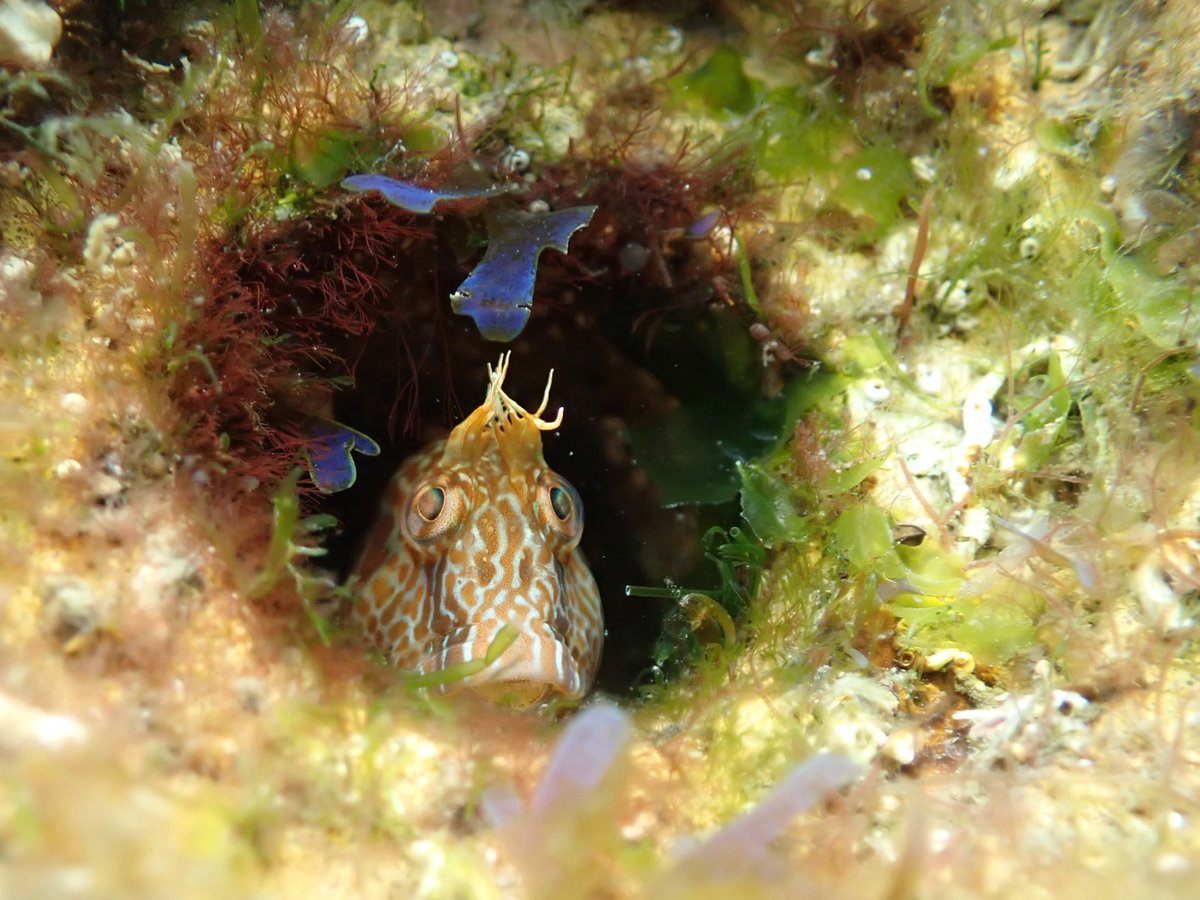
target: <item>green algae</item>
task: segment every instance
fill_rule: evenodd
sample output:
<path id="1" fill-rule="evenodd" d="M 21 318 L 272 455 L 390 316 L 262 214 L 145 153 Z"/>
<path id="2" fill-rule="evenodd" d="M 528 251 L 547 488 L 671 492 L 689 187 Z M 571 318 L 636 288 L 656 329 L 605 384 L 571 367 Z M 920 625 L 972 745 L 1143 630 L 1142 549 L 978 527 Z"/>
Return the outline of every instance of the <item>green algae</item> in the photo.
<path id="1" fill-rule="evenodd" d="M 904 568 L 896 549 L 891 527 L 884 512 L 879 508 L 868 505 L 855 505 L 843 511 L 833 524 L 832 533 L 837 548 L 845 557 L 851 572 L 862 574 L 872 573 L 889 580 L 899 579 L 904 574 Z"/>
<path id="2" fill-rule="evenodd" d="M 326 514 L 303 516 L 296 487 L 304 470 L 296 467 L 278 488 L 273 499 L 273 520 L 270 540 L 257 571 L 252 576 L 244 577 L 243 592 L 248 600 L 258 601 L 276 591 L 285 579 L 291 580 L 289 586 L 302 601 L 303 608 L 320 641 L 327 645 L 331 642 L 331 627 L 325 615 L 318 611 L 317 603 L 332 596 L 346 596 L 345 590 L 327 575 L 312 572 L 301 560 L 325 555 L 327 550 L 318 543 L 320 534 L 337 526 L 336 518 Z"/>
<path id="3" fill-rule="evenodd" d="M 775 472 L 754 463 L 738 463 L 737 469 L 740 477 L 740 500 L 741 514 L 757 538 L 766 546 L 771 547 L 804 539 L 809 530 L 808 521 L 798 504 L 794 489 Z"/>
<path id="4" fill-rule="evenodd" d="M 729 528 L 714 526 L 706 531 L 701 542 L 707 565 L 719 580 L 717 584 L 701 587 L 670 584 L 664 587 L 637 585 L 626 585 L 626 597 L 674 600 L 663 620 L 661 632 L 652 649 L 652 667 L 639 681 L 644 691 L 650 684 L 674 677 L 690 666 L 707 669 L 714 664 L 727 665 L 739 653 L 739 642 L 744 635 L 739 626 L 753 607 L 766 561 L 766 549 L 755 536 L 736 526 Z"/>
<path id="5" fill-rule="evenodd" d="M 732 46 L 718 47 L 697 69 L 677 79 L 673 87 L 678 95 L 685 100 L 694 98 L 713 112 L 726 112 L 743 115 L 755 108 L 761 83 L 749 78 L 744 71 L 741 55 Z"/>
<path id="6" fill-rule="evenodd" d="M 901 645 L 929 653 L 947 646 L 964 650 L 981 663 L 996 666 L 1004 665 L 1042 646 L 1036 626 L 1044 607 L 1043 601 L 1032 592 L 1006 592 L 999 595 L 962 598 L 949 602 L 911 597 L 905 602 L 895 601 L 889 606 L 905 626 L 898 639 Z"/>

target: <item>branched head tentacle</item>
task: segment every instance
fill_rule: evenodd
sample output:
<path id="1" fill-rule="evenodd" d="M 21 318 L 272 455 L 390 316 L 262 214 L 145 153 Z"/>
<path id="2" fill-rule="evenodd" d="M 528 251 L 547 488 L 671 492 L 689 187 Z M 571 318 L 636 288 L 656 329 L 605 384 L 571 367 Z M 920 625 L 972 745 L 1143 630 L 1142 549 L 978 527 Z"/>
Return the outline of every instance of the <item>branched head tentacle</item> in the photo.
<path id="1" fill-rule="evenodd" d="M 506 423 L 516 419 L 525 419 L 541 431 L 550 431 L 559 427 L 563 419 L 563 408 L 560 407 L 555 418 L 549 422 L 541 418 L 548 405 L 550 392 L 553 380 L 553 369 L 550 370 L 541 403 L 535 411 L 528 411 L 504 392 L 502 386 L 506 376 L 511 355 L 511 350 L 502 354 L 495 368 L 488 364 L 489 388 L 487 400 L 494 411 L 494 421 L 498 423 Z"/>

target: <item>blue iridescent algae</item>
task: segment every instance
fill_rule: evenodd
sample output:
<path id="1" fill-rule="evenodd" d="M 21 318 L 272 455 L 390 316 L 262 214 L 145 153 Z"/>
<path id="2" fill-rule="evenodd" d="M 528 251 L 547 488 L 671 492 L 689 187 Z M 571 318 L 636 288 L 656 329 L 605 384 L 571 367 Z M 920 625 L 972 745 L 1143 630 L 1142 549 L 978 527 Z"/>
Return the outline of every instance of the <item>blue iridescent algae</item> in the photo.
<path id="1" fill-rule="evenodd" d="M 367 456 L 378 456 L 382 449 L 373 439 L 364 434 L 339 423 L 318 417 L 310 417 L 305 427 L 309 439 L 308 454 L 309 475 L 322 493 L 333 493 L 348 489 L 355 483 L 357 474 L 351 451 L 357 451 Z"/>
<path id="2" fill-rule="evenodd" d="M 512 210 L 490 210 L 486 216 L 488 246 L 483 259 L 451 296 L 453 311 L 472 317 L 484 339 L 505 342 L 513 340 L 522 330 L 530 315 L 538 258 L 543 249 L 552 248 L 567 253 L 570 236 L 590 222 L 597 206 L 580 206 L 552 212 L 534 213 Z"/>
<path id="3" fill-rule="evenodd" d="M 429 214 L 439 202 L 460 200 L 483 199 L 509 193 L 520 188 L 513 185 L 497 185 L 481 188 L 451 188 L 434 190 L 378 174 L 366 174 L 347 177 L 340 183 L 343 188 L 353 191 L 378 191 L 391 203 L 414 213 Z"/>

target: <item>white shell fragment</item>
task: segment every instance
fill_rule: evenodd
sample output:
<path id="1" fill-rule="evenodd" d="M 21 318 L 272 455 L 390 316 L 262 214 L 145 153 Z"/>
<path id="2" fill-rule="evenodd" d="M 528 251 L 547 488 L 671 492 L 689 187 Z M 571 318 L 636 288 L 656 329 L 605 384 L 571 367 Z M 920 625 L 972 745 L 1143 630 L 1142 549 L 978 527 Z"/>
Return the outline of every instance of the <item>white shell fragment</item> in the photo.
<path id="1" fill-rule="evenodd" d="M 43 711 L 19 699 L 0 693 L 0 751 L 16 752 L 34 747 L 54 751 L 58 751 L 83 743 L 89 735 L 86 727 L 78 720 L 72 717 Z"/>
<path id="2" fill-rule="evenodd" d="M 872 403 L 882 403 L 890 397 L 890 390 L 883 380 L 877 378 L 868 380 L 863 384 L 862 391 L 865 398 Z"/>
<path id="3" fill-rule="evenodd" d="M 35 67 L 47 64 L 62 32 L 62 21 L 58 13 L 46 3 L 35 0 L 0 0 L 0 63 L 16 65 L 20 67 Z"/>

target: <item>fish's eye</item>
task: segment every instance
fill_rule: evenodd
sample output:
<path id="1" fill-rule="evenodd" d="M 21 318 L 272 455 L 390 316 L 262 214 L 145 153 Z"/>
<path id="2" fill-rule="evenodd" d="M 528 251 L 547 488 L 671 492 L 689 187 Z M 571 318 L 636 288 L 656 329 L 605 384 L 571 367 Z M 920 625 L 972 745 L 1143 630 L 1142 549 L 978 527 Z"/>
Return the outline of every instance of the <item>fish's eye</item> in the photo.
<path id="1" fill-rule="evenodd" d="M 413 503 L 413 508 L 421 518 L 428 522 L 434 522 L 445 508 L 446 493 L 444 489 L 435 485 L 426 485 L 416 494 Z"/>
<path id="2" fill-rule="evenodd" d="M 578 540 L 583 530 L 583 508 L 578 494 L 570 483 L 553 472 L 548 472 L 541 481 L 540 496 L 537 506 L 543 526 L 566 542 L 568 547 L 573 546 Z"/>
<path id="3" fill-rule="evenodd" d="M 552 487 L 549 493 L 551 507 L 558 519 L 564 521 L 568 519 L 572 514 L 574 507 L 570 494 L 560 486 Z"/>
<path id="4" fill-rule="evenodd" d="M 412 540 L 421 544 L 431 543 L 457 530 L 467 516 L 467 497 L 462 485 L 452 480 L 439 479 L 422 482 L 409 495 L 403 520 L 403 531 Z"/>

